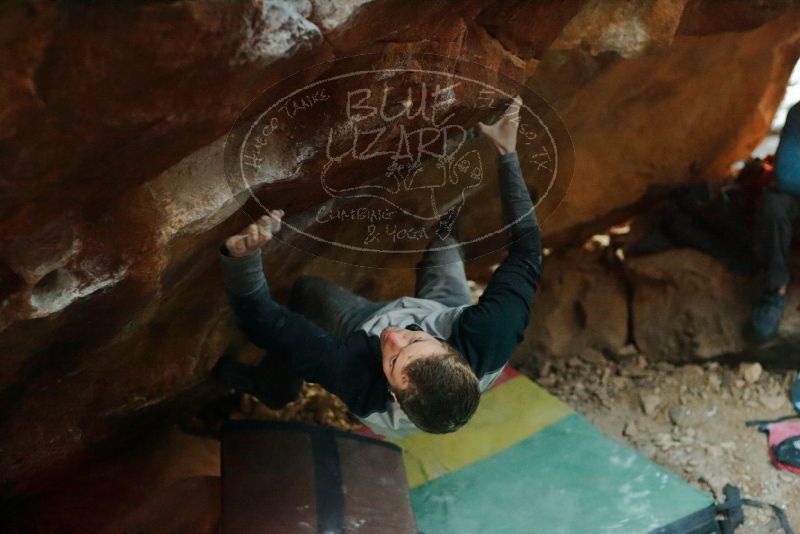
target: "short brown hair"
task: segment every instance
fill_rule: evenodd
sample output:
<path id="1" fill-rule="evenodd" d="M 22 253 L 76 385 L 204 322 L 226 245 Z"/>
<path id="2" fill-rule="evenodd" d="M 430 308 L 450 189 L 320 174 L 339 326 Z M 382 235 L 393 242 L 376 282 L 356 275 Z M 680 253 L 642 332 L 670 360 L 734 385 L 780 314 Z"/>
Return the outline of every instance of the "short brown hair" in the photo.
<path id="1" fill-rule="evenodd" d="M 471 417 L 478 407 L 480 396 L 479 382 L 465 358 L 450 346 L 447 352 L 417 359 L 408 364 L 404 371 L 409 380 L 407 388 L 393 390 L 402 409 L 413 423 L 423 431 L 437 434 L 453 432 L 465 424 Z"/>

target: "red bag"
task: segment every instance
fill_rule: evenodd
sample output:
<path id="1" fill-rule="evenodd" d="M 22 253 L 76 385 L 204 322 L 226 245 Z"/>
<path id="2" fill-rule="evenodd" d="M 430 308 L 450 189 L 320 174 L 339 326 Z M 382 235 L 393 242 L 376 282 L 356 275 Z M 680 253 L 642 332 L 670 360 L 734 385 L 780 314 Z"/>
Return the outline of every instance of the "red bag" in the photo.
<path id="1" fill-rule="evenodd" d="M 772 462 L 776 467 L 796 473 L 800 475 L 800 421 L 785 421 L 771 424 L 767 426 L 768 439 L 768 443 L 770 447 L 770 455 Z"/>
<path id="2" fill-rule="evenodd" d="M 772 462 L 777 468 L 800 474 L 800 421 L 797 420 L 798 416 L 788 416 L 772 421 L 748 421 L 746 426 L 757 426 L 760 431 L 765 432 L 768 436 L 769 453 Z"/>

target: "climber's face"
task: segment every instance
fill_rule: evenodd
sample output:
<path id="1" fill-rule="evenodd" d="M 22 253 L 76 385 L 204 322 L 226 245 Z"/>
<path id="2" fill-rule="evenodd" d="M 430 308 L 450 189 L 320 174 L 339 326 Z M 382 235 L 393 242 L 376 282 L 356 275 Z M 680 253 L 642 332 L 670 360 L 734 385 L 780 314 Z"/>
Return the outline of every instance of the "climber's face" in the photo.
<path id="1" fill-rule="evenodd" d="M 446 352 L 447 348 L 441 340 L 421 330 L 412 330 L 390 326 L 384 329 L 380 336 L 383 370 L 392 389 L 404 389 L 408 384 L 408 378 L 404 371 L 405 367 L 415 360 Z"/>

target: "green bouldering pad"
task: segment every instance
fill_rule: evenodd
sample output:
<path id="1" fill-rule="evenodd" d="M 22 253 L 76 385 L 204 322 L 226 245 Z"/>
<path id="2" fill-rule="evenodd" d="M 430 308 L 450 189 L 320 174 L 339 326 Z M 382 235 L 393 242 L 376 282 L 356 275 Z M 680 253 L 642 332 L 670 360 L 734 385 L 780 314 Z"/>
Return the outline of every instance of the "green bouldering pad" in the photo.
<path id="1" fill-rule="evenodd" d="M 456 433 L 444 435 L 422 434 L 394 442 L 402 447 L 413 507 L 420 532 L 427 534 L 541 533 L 546 534 L 645 534 L 708 508 L 714 502 L 709 496 L 622 444 L 602 434 L 582 417 L 524 376 L 512 375 L 484 395 L 479 409 L 472 421 Z"/>

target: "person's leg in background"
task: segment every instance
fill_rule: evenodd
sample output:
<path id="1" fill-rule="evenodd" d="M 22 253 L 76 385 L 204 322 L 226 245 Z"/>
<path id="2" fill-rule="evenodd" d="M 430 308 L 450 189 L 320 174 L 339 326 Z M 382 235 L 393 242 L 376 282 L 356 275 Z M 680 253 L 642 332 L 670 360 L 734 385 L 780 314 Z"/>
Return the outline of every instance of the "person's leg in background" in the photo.
<path id="1" fill-rule="evenodd" d="M 471 303 L 471 295 L 467 281 L 463 262 L 462 249 L 455 237 L 450 235 L 444 239 L 437 236 L 432 239 L 417 266 L 416 287 L 415 296 L 440 302 L 446 306 L 455 307 Z"/>
<path id="2" fill-rule="evenodd" d="M 763 195 L 759 212 L 756 235 L 758 250 L 765 268 L 765 289 L 753 311 L 752 324 L 754 332 L 760 340 L 765 341 L 774 336 L 777 332 L 782 316 L 786 298 L 786 293 L 790 277 L 789 266 L 793 226 L 800 213 L 800 207 L 798 199 L 792 195 L 774 190 L 766 190 Z"/>

